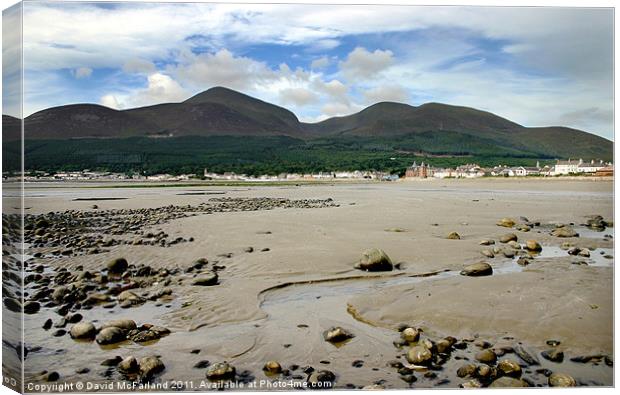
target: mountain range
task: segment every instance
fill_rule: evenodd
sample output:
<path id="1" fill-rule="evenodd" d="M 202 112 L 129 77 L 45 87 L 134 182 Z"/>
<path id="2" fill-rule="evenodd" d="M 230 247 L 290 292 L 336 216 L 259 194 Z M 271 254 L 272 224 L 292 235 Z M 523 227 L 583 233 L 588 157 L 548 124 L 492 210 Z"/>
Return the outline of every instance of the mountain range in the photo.
<path id="1" fill-rule="evenodd" d="M 530 128 L 490 113 L 472 108 L 436 103 L 429 103 L 418 106 L 392 102 L 380 102 L 348 116 L 330 118 L 317 123 L 301 123 L 294 113 L 284 108 L 224 87 L 214 87 L 179 103 L 169 103 L 123 110 L 117 110 L 94 104 L 74 104 L 45 109 L 26 117 L 24 121 L 26 140 L 122 139 L 135 137 L 162 138 L 230 136 L 272 137 L 285 136 L 308 142 L 317 140 L 344 141 L 400 141 L 400 151 L 451 154 L 476 154 L 496 151 L 498 155 L 510 155 L 547 158 L 578 157 L 612 159 L 613 142 L 596 135 L 579 130 L 557 126 Z M 18 140 L 20 136 L 20 120 L 3 114 L 3 139 L 7 141 Z"/>

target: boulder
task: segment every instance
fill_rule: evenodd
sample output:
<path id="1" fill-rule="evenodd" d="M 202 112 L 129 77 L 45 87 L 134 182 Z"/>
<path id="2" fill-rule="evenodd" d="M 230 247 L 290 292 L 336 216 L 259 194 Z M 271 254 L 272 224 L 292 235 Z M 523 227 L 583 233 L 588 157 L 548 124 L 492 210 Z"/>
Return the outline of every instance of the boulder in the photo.
<path id="1" fill-rule="evenodd" d="M 541 352 L 541 356 L 549 361 L 561 363 L 564 359 L 564 355 L 562 351 L 555 349 L 550 349 Z"/>
<path id="2" fill-rule="evenodd" d="M 460 274 L 466 276 L 485 276 L 492 275 L 493 271 L 492 266 L 485 262 L 479 262 L 477 263 L 471 264 L 464 267 Z"/>
<path id="3" fill-rule="evenodd" d="M 121 342 L 126 340 L 126 333 L 122 329 L 115 327 L 108 327 L 100 330 L 95 339 L 98 344 L 103 345 L 113 344 Z"/>
<path id="4" fill-rule="evenodd" d="M 109 273 L 114 274 L 121 274 L 126 271 L 128 267 L 128 263 L 126 259 L 124 258 L 117 258 L 112 260 L 107 263 L 106 267 Z"/>
<path id="5" fill-rule="evenodd" d="M 73 326 L 70 330 L 70 334 L 71 338 L 76 339 L 87 339 L 91 340 L 95 338 L 97 334 L 96 328 L 92 323 L 88 322 L 81 322 L 83 323 L 78 323 Z"/>
<path id="6" fill-rule="evenodd" d="M 358 269 L 368 271 L 389 271 L 393 270 L 393 265 L 391 260 L 383 250 L 375 248 L 373 248 L 363 252 L 362 256 L 359 263 L 355 267 Z"/>

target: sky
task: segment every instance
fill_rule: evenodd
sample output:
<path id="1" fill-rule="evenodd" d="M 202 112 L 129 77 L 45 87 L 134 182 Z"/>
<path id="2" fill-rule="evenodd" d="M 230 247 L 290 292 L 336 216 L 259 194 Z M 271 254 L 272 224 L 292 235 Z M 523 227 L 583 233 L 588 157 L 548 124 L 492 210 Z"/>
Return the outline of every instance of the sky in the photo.
<path id="1" fill-rule="evenodd" d="M 433 101 L 487 110 L 526 126 L 569 126 L 613 139 L 613 10 L 606 8 L 364 6 L 151 3 L 60 3 L 30 2 L 24 4 L 24 116 L 49 107 L 73 103 L 96 103 L 119 109 L 182 101 L 213 86 L 224 86 L 290 109 L 304 122 L 315 122 L 334 116 L 349 115 L 379 101 L 394 101 L 417 105 Z M 17 105 L 11 102 L 10 81 L 4 80 L 5 113 L 17 113 Z M 6 44 L 2 49 L 5 59 L 15 49 Z M 5 66 L 5 75 L 11 75 L 10 67 Z"/>

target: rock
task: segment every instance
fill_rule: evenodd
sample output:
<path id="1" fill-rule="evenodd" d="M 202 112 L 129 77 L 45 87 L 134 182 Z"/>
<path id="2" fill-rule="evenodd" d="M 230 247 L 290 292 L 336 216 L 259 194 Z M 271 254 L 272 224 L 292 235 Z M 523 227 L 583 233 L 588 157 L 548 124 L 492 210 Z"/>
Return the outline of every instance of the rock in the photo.
<path id="1" fill-rule="evenodd" d="M 263 371 L 264 371 L 269 374 L 278 374 L 282 372 L 282 368 L 280 364 L 276 361 L 268 361 L 263 367 Z"/>
<path id="2" fill-rule="evenodd" d="M 542 246 L 535 240 L 531 240 L 531 239 L 526 241 L 526 245 L 525 246 L 527 250 L 532 251 L 538 252 L 542 250 Z"/>
<path id="3" fill-rule="evenodd" d="M 134 373 L 138 371 L 139 370 L 139 366 L 138 362 L 136 358 L 132 356 L 129 356 L 122 360 L 117 366 L 118 370 L 124 373 Z"/>
<path id="4" fill-rule="evenodd" d="M 497 379 L 492 382 L 489 386 L 491 388 L 512 388 L 529 387 L 528 383 L 523 380 L 516 378 L 505 376 Z"/>
<path id="5" fill-rule="evenodd" d="M 483 249 L 485 250 L 481 250 L 481 254 L 489 258 L 494 258 L 495 256 L 495 255 L 492 250 L 488 249 Z"/>
<path id="6" fill-rule="evenodd" d="M 130 290 L 127 290 L 120 293 L 117 298 L 120 304 L 120 306 L 124 308 L 144 303 L 146 300 Z"/>
<path id="7" fill-rule="evenodd" d="M 529 225 L 525 224 L 518 224 L 515 228 L 520 231 L 523 232 L 529 232 L 531 229 Z"/>
<path id="8" fill-rule="evenodd" d="M 358 269 L 368 271 L 389 271 L 393 270 L 393 265 L 391 260 L 383 250 L 375 248 L 373 248 L 363 252 L 362 256 L 359 263 L 355 267 Z"/>
<path id="9" fill-rule="evenodd" d="M 548 382 L 551 387 L 572 387 L 576 386 L 576 382 L 574 378 L 568 374 L 560 373 L 553 373 L 548 377 Z"/>
<path id="10" fill-rule="evenodd" d="M 46 320 L 42 327 L 45 330 L 49 330 L 52 326 L 53 322 L 51 318 Z"/>
<path id="11" fill-rule="evenodd" d="M 464 267 L 460 274 L 466 276 L 485 276 L 492 275 L 493 271 L 492 267 L 488 263 L 484 262 L 478 262 L 480 263 L 475 263 Z"/>
<path id="12" fill-rule="evenodd" d="M 352 333 L 340 327 L 332 327 L 323 333 L 324 340 L 333 343 L 337 343 L 342 342 L 355 337 Z"/>
<path id="13" fill-rule="evenodd" d="M 469 376 L 472 376 L 476 371 L 476 365 L 472 364 L 468 364 L 461 366 L 457 371 L 457 376 L 461 378 Z"/>
<path id="14" fill-rule="evenodd" d="M 106 359 L 99 364 L 102 366 L 117 366 L 122 360 L 123 359 L 119 356 L 114 356 L 116 357 Z"/>
<path id="15" fill-rule="evenodd" d="M 57 381 L 60 377 L 59 373 L 58 373 L 54 371 L 52 372 L 47 373 L 43 376 L 43 380 L 49 382 L 53 382 Z"/>
<path id="16" fill-rule="evenodd" d="M 511 228 L 515 225 L 515 220 L 511 218 L 503 218 L 497 222 L 497 226 L 499 226 Z"/>
<path id="17" fill-rule="evenodd" d="M 59 329 L 52 333 L 52 336 L 56 337 L 60 337 L 65 335 L 67 332 L 67 331 L 63 329 Z"/>
<path id="18" fill-rule="evenodd" d="M 590 251 L 586 248 L 584 248 L 579 251 L 578 255 L 584 257 L 590 257 Z M 25 310 L 25 306 L 24 304 L 24 308 Z"/>
<path id="19" fill-rule="evenodd" d="M 127 340 L 126 336 L 125 331 L 117 327 L 108 327 L 100 330 L 95 339 L 98 344 L 103 345 L 113 344 Z"/>
<path id="20" fill-rule="evenodd" d="M 530 353 L 526 350 L 520 345 L 518 345 L 513 348 L 514 351 L 522 360 L 531 365 L 539 365 L 539 361 Z"/>
<path id="21" fill-rule="evenodd" d="M 506 376 L 516 378 L 520 378 L 522 373 L 522 369 L 518 363 L 512 360 L 506 359 L 499 361 L 497 368 Z"/>
<path id="22" fill-rule="evenodd" d="M 210 365 L 210 361 L 206 360 L 202 360 L 198 362 L 192 366 L 197 369 L 202 369 L 206 368 Z"/>
<path id="23" fill-rule="evenodd" d="M 419 340 L 420 334 L 418 330 L 414 328 L 410 327 L 406 327 L 401 333 L 401 338 L 409 343 L 416 342 Z"/>
<path id="24" fill-rule="evenodd" d="M 251 247 L 246 247 L 244 250 L 244 252 L 248 253 L 252 253 L 254 250 L 254 248 L 250 246 Z"/>
<path id="25" fill-rule="evenodd" d="M 210 380 L 216 381 L 219 380 L 225 380 L 234 379 L 236 372 L 235 366 L 232 366 L 225 362 L 221 363 L 217 363 L 213 365 L 208 369 L 206 373 L 206 377 Z"/>
<path id="26" fill-rule="evenodd" d="M 125 331 L 129 331 L 137 328 L 135 321 L 128 319 L 118 319 L 120 320 L 116 320 L 110 321 L 102 325 L 101 329 L 112 327 L 120 328 L 121 329 Z"/>
<path id="27" fill-rule="evenodd" d="M 457 240 L 461 239 L 460 235 L 456 232 L 452 232 L 448 234 L 446 238 L 449 239 L 453 240 Z"/>
<path id="28" fill-rule="evenodd" d="M 206 272 L 202 273 L 192 281 L 192 285 L 197 286 L 210 286 L 217 285 L 219 279 L 217 274 L 213 272 Z"/>
<path id="29" fill-rule="evenodd" d="M 556 228 L 551 232 L 552 236 L 564 238 L 571 237 L 578 237 L 579 235 L 574 229 L 568 226 L 564 226 Z"/>
<path id="30" fill-rule="evenodd" d="M 499 241 L 502 243 L 507 243 L 511 241 L 517 241 L 518 239 L 517 235 L 516 235 L 513 233 L 508 233 L 501 236 L 500 235 Z"/>
<path id="31" fill-rule="evenodd" d="M 95 338 L 97 334 L 96 328 L 92 323 L 88 322 L 81 322 L 83 323 L 78 323 L 73 326 L 70 330 L 70 334 L 71 338 L 76 339 L 87 339 L 91 340 Z"/>
<path id="32" fill-rule="evenodd" d="M 507 244 L 511 247 L 516 250 L 520 250 L 521 249 L 521 245 L 516 241 L 512 240 L 514 241 L 509 241 Z"/>
<path id="33" fill-rule="evenodd" d="M 451 338 L 446 338 L 438 341 L 435 345 L 437 352 L 441 354 L 449 352 L 454 343 Z"/>
<path id="34" fill-rule="evenodd" d="M 427 347 L 420 345 L 416 345 L 418 346 L 411 347 L 407 353 L 406 358 L 410 363 L 417 365 L 424 365 L 428 364 L 432 362 L 432 358 L 433 356 L 431 351 Z"/>
<path id="35" fill-rule="evenodd" d="M 517 260 L 517 263 L 521 266 L 526 266 L 530 264 L 530 262 L 527 258 L 521 257 Z"/>
<path id="36" fill-rule="evenodd" d="M 126 271 L 128 267 L 128 263 L 126 259 L 122 258 L 116 258 L 107 263 L 106 267 L 109 273 L 114 274 L 121 274 Z"/>
<path id="37" fill-rule="evenodd" d="M 5 297 L 3 300 L 4 304 L 7 308 L 9 310 L 13 312 L 16 312 L 21 313 L 22 311 L 22 306 L 20 302 L 16 299 L 9 297 Z"/>
<path id="38" fill-rule="evenodd" d="M 495 363 L 497 359 L 497 356 L 495 352 L 491 349 L 486 349 L 479 352 L 475 355 L 475 359 L 482 363 L 491 364 Z"/>
<path id="39" fill-rule="evenodd" d="M 468 389 L 477 388 L 482 388 L 483 386 L 481 382 L 477 379 L 473 379 L 468 381 L 467 381 L 460 384 L 459 387 L 462 388 Z"/>
<path id="40" fill-rule="evenodd" d="M 486 246 L 495 244 L 495 241 L 490 239 L 484 239 L 480 241 L 479 245 L 486 245 Z"/>
<path id="41" fill-rule="evenodd" d="M 40 309 L 40 305 L 39 302 L 33 301 L 29 301 L 23 304 L 23 312 L 26 314 L 33 314 L 37 313 Z"/>
<path id="42" fill-rule="evenodd" d="M 564 357 L 564 356 L 563 352 L 556 349 L 550 349 L 541 352 L 541 356 L 549 361 L 561 363 L 563 361 Z"/>
<path id="43" fill-rule="evenodd" d="M 503 255 L 507 258 L 514 258 L 515 254 L 515 252 L 514 250 L 505 248 L 505 249 L 502 250 Z"/>
<path id="44" fill-rule="evenodd" d="M 147 380 L 151 378 L 158 373 L 162 372 L 166 368 L 162 361 L 158 358 L 154 356 L 144 357 L 144 358 L 140 359 L 139 364 L 139 369 L 140 375 L 143 379 L 147 379 Z"/>
<path id="45" fill-rule="evenodd" d="M 316 389 L 328 389 L 332 388 L 336 378 L 334 373 L 330 371 L 326 370 L 322 370 L 312 373 L 308 378 L 307 383 L 309 388 Z"/>

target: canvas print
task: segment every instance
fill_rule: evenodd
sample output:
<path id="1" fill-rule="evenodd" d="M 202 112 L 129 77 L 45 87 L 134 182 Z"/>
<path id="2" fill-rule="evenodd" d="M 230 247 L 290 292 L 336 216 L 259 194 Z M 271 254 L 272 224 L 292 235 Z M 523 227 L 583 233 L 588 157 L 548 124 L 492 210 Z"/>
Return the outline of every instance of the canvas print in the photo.
<path id="1" fill-rule="evenodd" d="M 357 390 L 613 386 L 614 146 L 613 70 L 614 10 L 610 8 L 559 7 L 278 4 L 27 1 L 3 10 L 2 185 L 2 365 L 3 385 L 21 393 L 102 392 Z"/>

